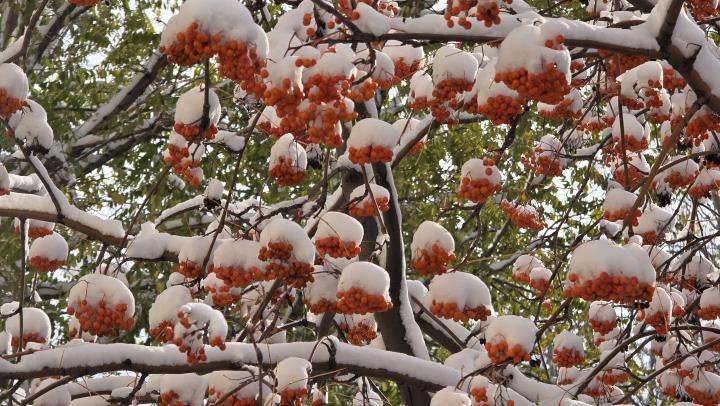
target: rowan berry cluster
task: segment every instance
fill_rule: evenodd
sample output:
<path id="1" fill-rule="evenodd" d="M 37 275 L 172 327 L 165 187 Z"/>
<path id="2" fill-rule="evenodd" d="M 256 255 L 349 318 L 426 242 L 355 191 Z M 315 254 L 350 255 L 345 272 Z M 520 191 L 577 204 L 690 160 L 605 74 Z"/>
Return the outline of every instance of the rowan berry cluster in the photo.
<path id="1" fill-rule="evenodd" d="M 514 202 L 510 202 L 506 200 L 503 200 L 500 205 L 502 209 L 516 227 L 521 228 L 535 230 L 540 230 L 544 229 L 546 225 L 541 221 L 538 213 L 534 208 Z"/>
<path id="2" fill-rule="evenodd" d="M 338 312 L 346 314 L 362 314 L 384 312 L 392 308 L 393 305 L 389 298 L 382 294 L 371 294 L 359 287 L 351 287 L 345 290 L 339 291 L 335 294 L 338 299 L 336 306 Z"/>
<path id="3" fill-rule="evenodd" d="M 509 362 L 513 364 L 518 364 L 524 361 L 529 361 L 531 357 L 529 353 L 520 344 L 516 344 L 509 346 L 508 342 L 504 339 L 498 340 L 487 341 L 485 344 L 485 348 L 491 361 L 494 363 Z"/>
<path id="4" fill-rule="evenodd" d="M 27 106 L 27 102 L 14 97 L 8 95 L 7 91 L 4 88 L 0 88 L 0 117 L 7 119 L 15 113 L 24 107 Z"/>
<path id="5" fill-rule="evenodd" d="M 384 196 L 375 198 L 375 202 L 368 196 L 357 202 L 351 202 L 348 206 L 349 212 L 352 216 L 359 217 L 373 217 L 379 214 L 378 209 L 382 212 L 387 212 L 389 209 L 389 198 Z"/>
<path id="6" fill-rule="evenodd" d="M 411 261 L 411 266 L 413 270 L 423 276 L 442 274 L 447 272 L 449 263 L 455 259 L 455 254 L 446 250 L 437 243 L 432 245 L 430 249 L 424 248 L 420 249 L 418 252 L 414 252 Z"/>
<path id="7" fill-rule="evenodd" d="M 307 175 L 306 171 L 299 168 L 291 158 L 279 156 L 274 164 L 268 169 L 268 176 L 276 181 L 275 182 L 282 186 L 294 186 L 301 182 Z"/>
<path id="8" fill-rule="evenodd" d="M 585 359 L 583 353 L 574 348 L 560 347 L 553 349 L 553 362 L 556 366 L 561 367 L 570 367 L 579 365 L 583 363 Z"/>
<path id="9" fill-rule="evenodd" d="M 570 283 L 563 292 L 565 297 L 578 297 L 588 301 L 603 300 L 613 301 L 619 303 L 631 304 L 637 301 L 650 301 L 652 297 L 654 286 L 645 282 L 641 282 L 635 277 L 619 276 L 611 275 L 605 271 L 596 277 L 588 280 L 582 280 L 578 274 L 571 273 L 567 276 Z"/>
<path id="10" fill-rule="evenodd" d="M 82 330 L 96 336 L 114 336 L 118 330 L 131 331 L 135 322 L 134 318 L 126 315 L 128 304 L 124 303 L 118 303 L 114 305 L 105 302 L 105 300 L 101 300 L 94 306 L 89 304 L 87 300 L 83 299 L 69 305 L 67 309 L 67 314 L 76 317 L 80 323 Z"/>
<path id="11" fill-rule="evenodd" d="M 491 313 L 490 309 L 483 305 L 478 306 L 473 308 L 467 307 L 460 309 L 456 303 L 452 302 L 437 302 L 434 299 L 430 307 L 430 311 L 434 314 L 439 317 L 450 319 L 460 322 L 466 322 L 470 320 L 486 320 Z"/>

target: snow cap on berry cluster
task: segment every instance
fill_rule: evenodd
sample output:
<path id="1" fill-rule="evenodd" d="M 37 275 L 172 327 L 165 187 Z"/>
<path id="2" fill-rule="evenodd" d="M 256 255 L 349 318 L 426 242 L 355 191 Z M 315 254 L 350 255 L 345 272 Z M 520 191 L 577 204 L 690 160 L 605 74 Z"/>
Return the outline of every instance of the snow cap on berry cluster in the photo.
<path id="1" fill-rule="evenodd" d="M 87 301 L 88 306 L 95 307 L 103 300 L 107 306 L 114 308 L 117 304 L 126 304 L 125 317 L 128 318 L 132 317 L 135 311 L 135 302 L 134 297 L 129 288 L 122 283 L 119 279 L 106 275 L 93 273 L 82 276 L 70 290 L 68 299 L 68 303 L 73 304 L 83 300 Z"/>
<path id="2" fill-rule="evenodd" d="M 174 325 L 177 321 L 177 314 L 180 307 L 192 301 L 192 296 L 189 289 L 182 285 L 175 285 L 169 287 L 156 296 L 155 300 L 149 311 L 149 327 L 152 329 L 159 326 L 163 321 L 167 321 Z"/>
<path id="3" fill-rule="evenodd" d="M 381 295 L 389 300 L 389 291 L 390 279 L 386 270 L 370 262 L 363 261 L 359 261 L 347 265 L 342 271 L 338 284 L 338 291 L 344 291 L 353 288 L 360 288 L 370 295 Z"/>
<path id="4" fill-rule="evenodd" d="M 490 292 L 486 284 L 478 277 L 472 274 L 464 272 L 450 272 L 433 277 L 429 287 L 429 291 L 425 297 L 426 306 L 431 306 L 433 302 L 440 303 L 455 303 L 461 311 L 466 308 L 471 309 L 483 306 L 488 310 L 492 311 L 493 309 Z"/>
<path id="5" fill-rule="evenodd" d="M 294 222 L 283 218 L 275 218 L 262 231 L 260 237 L 260 242 L 261 246 L 267 246 L 271 242 L 286 242 L 292 246 L 292 257 L 297 261 L 310 264 L 314 263 L 315 253 L 315 247 L 311 240 L 301 226 Z"/>
<path id="6" fill-rule="evenodd" d="M 400 132 L 390 124 L 381 120 L 373 118 L 367 118 L 357 122 L 353 127 L 347 142 L 347 148 L 353 147 L 359 149 L 369 146 L 377 146 L 386 148 L 392 150 L 397 143 L 400 137 Z"/>
<path id="7" fill-rule="evenodd" d="M 446 229 L 436 222 L 428 221 L 423 221 L 418 227 L 413 235 L 413 238 L 411 244 L 411 250 L 413 253 L 418 252 L 422 249 L 431 249 L 434 244 L 436 244 L 441 248 L 448 252 L 454 252 L 455 244 L 453 237 Z"/>

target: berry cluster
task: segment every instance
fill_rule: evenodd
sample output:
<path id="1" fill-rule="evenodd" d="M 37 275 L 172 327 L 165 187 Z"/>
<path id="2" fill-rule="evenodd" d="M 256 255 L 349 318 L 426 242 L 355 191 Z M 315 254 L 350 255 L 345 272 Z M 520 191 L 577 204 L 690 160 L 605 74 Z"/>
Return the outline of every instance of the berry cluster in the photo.
<path id="1" fill-rule="evenodd" d="M 349 326 L 345 323 L 340 323 L 339 328 L 343 331 L 348 342 L 354 345 L 359 346 L 368 344 L 377 337 L 376 329 L 372 326 L 362 322 L 360 323 L 355 323 L 351 326 Z"/>
<path id="2" fill-rule="evenodd" d="M 534 100 L 549 104 L 556 104 L 562 102 L 565 95 L 569 93 L 570 87 L 564 72 L 560 71 L 554 63 L 549 63 L 544 66 L 544 70 L 539 73 L 531 73 L 526 68 L 522 67 L 516 70 L 508 72 L 496 72 L 495 81 L 504 83 L 511 89 L 516 91 L 522 99 L 529 100 Z"/>
<path id="3" fill-rule="evenodd" d="M 100 300 L 97 306 L 92 306 L 84 299 L 68 306 L 67 311 L 68 315 L 74 315 L 78 320 L 82 329 L 90 334 L 98 336 L 114 336 L 117 330 L 123 330 L 128 331 L 132 330 L 135 321 L 133 317 L 126 317 L 126 312 L 128 308 L 128 304 L 124 303 L 118 303 L 113 306 L 111 304 L 107 304 L 104 300 Z"/>
<path id="4" fill-rule="evenodd" d="M 48 258 L 41 256 L 34 256 L 29 258 L 29 263 L 30 267 L 39 272 L 46 272 L 44 273 L 52 272 L 58 269 L 65 264 L 66 260 L 49 260 Z"/>
<path id="5" fill-rule="evenodd" d="M 390 198 L 386 197 L 376 197 L 374 203 L 369 196 L 357 202 L 352 202 L 348 204 L 349 213 L 353 216 L 358 217 L 373 217 L 379 214 L 378 209 L 382 212 L 386 212 L 390 209 L 388 203 Z"/>
<path id="6" fill-rule="evenodd" d="M 691 398 L 693 402 L 704 406 L 709 406 L 716 405 L 720 404 L 720 389 L 711 386 L 707 388 L 702 389 L 693 387 L 692 384 L 683 386 L 686 392 Z"/>
<path id="7" fill-rule="evenodd" d="M 7 119 L 16 112 L 21 109 L 25 106 L 27 106 L 27 102 L 23 100 L 9 96 L 7 92 L 4 88 L 0 88 L 0 117 Z"/>
<path id="8" fill-rule="evenodd" d="M 178 267 L 176 271 L 189 279 L 193 279 L 198 278 L 204 275 L 204 270 L 202 265 L 190 260 L 186 260 L 181 262 L 180 262 Z"/>
<path id="9" fill-rule="evenodd" d="M 369 145 L 362 148 L 349 147 L 349 157 L 350 161 L 356 164 L 385 163 L 391 162 L 393 155 L 393 150 L 386 147 L 375 145 Z"/>
<path id="10" fill-rule="evenodd" d="M 692 198 L 697 199 L 701 199 L 705 197 L 709 196 L 710 192 L 720 190 L 720 180 L 715 178 L 711 183 L 699 184 L 693 184 L 688 191 L 688 193 Z"/>
<path id="11" fill-rule="evenodd" d="M 186 402 L 182 401 L 177 393 L 173 391 L 167 391 L 161 393 L 158 403 L 158 406 L 190 406 Z"/>
<path id="12" fill-rule="evenodd" d="M 280 279 L 287 285 L 297 288 L 305 287 L 308 283 L 314 280 L 312 273 L 314 269 L 312 264 L 297 261 L 292 259 L 293 246 L 287 242 L 279 241 L 269 242 L 267 246 L 263 246 L 260 250 L 258 258 L 262 261 L 268 261 L 267 270 L 267 276 L 271 279 Z"/>
<path id="13" fill-rule="evenodd" d="M 480 114 L 491 121 L 494 125 L 507 124 L 511 124 L 517 116 L 523 113 L 524 108 L 521 100 L 510 96 L 503 95 L 489 96 L 485 102 L 486 103 L 479 104 L 474 111 L 470 111 L 468 112 Z"/>
<path id="14" fill-rule="evenodd" d="M 612 331 L 613 329 L 617 327 L 618 321 L 616 320 L 599 320 L 590 318 L 589 322 L 593 331 L 597 332 L 600 334 L 605 335 Z"/>
<path id="15" fill-rule="evenodd" d="M 34 332 L 28 332 L 23 334 L 23 347 L 26 347 L 27 344 L 31 342 L 43 344 L 46 344 L 47 342 L 46 338 Z M 12 336 L 11 341 L 11 345 L 14 350 L 17 350 L 20 345 L 20 341 L 19 337 Z"/>
<path id="16" fill-rule="evenodd" d="M 179 349 L 179 351 L 187 355 L 187 362 L 193 365 L 207 360 L 207 356 L 205 352 L 204 341 L 207 337 L 209 346 L 217 347 L 221 350 L 225 350 L 226 345 L 222 337 L 216 336 L 209 338 L 208 333 L 204 331 L 205 326 L 200 326 L 189 318 L 189 314 L 180 310 L 177 314 L 179 324 L 183 327 L 180 334 L 176 330 L 173 342 Z"/>
<path id="17" fill-rule="evenodd" d="M 527 170 L 533 170 L 535 176 L 539 176 L 543 175 L 547 177 L 551 177 L 562 176 L 562 168 L 559 156 L 556 152 L 547 150 L 541 146 L 537 146 L 532 154 L 522 156 L 521 161 Z"/>
<path id="18" fill-rule="evenodd" d="M 599 276 L 590 280 L 581 280 L 578 274 L 572 273 L 568 274 L 568 279 L 571 283 L 567 286 L 563 292 L 565 297 L 578 297 L 588 301 L 605 300 L 628 304 L 632 304 L 636 301 L 650 301 L 652 297 L 654 286 L 644 282 L 639 282 L 636 277 L 618 276 L 612 276 L 606 272 L 602 272 Z"/>
<path id="19" fill-rule="evenodd" d="M 392 308 L 393 304 L 388 298 L 381 294 L 370 294 L 361 288 L 355 287 L 351 287 L 346 290 L 337 292 L 336 296 L 338 299 L 336 306 L 338 312 L 346 314 L 363 314 L 380 312 L 384 312 Z"/>
<path id="20" fill-rule="evenodd" d="M 315 302 L 311 302 L 306 296 L 303 300 L 306 305 L 308 306 L 310 311 L 315 314 L 332 313 L 336 312 L 336 302 L 323 298 Z"/>
<path id="21" fill-rule="evenodd" d="M 574 348 L 559 347 L 553 349 L 553 362 L 556 366 L 561 367 L 570 367 L 579 365 L 583 363 L 585 359 L 583 353 Z"/>
<path id="22" fill-rule="evenodd" d="M 625 220 L 628 214 L 629 209 L 619 209 L 621 210 L 609 211 L 604 211 L 603 218 L 609 221 L 614 222 L 620 220 Z M 632 217 L 632 226 L 638 226 L 638 219 L 642 212 L 638 207 Z"/>
<path id="23" fill-rule="evenodd" d="M 325 238 L 317 239 L 315 242 L 317 252 L 321 255 L 328 255 L 334 258 L 342 258 L 340 257 L 351 258 L 357 256 L 361 250 L 354 241 L 343 241 L 336 237 L 327 237 Z"/>
<path id="24" fill-rule="evenodd" d="M 720 306 L 712 305 L 707 306 L 698 308 L 697 313 L 700 318 L 704 320 L 715 320 L 720 314 Z"/>
<path id="25" fill-rule="evenodd" d="M 239 287 L 241 288 L 246 286 L 253 282 L 266 279 L 264 273 L 254 266 L 247 269 L 239 266 L 218 266 L 212 265 L 210 271 L 214 272 L 217 277 L 227 284 L 233 287 Z"/>
<path id="26" fill-rule="evenodd" d="M 523 361 L 529 361 L 531 357 L 519 343 L 509 347 L 507 340 L 503 339 L 492 342 L 488 340 L 485 344 L 485 348 L 491 361 L 494 363 L 509 362 L 514 364 L 518 364 Z"/>
<path id="27" fill-rule="evenodd" d="M 302 406 L 302 400 L 308 393 L 308 388 L 288 389 L 281 390 L 280 395 L 281 398 L 280 403 L 281 406 Z"/>
<path id="28" fill-rule="evenodd" d="M 253 406 L 257 404 L 257 400 L 251 397 L 240 398 L 235 394 L 228 396 L 224 402 L 220 403 L 215 402 L 225 396 L 225 393 L 213 387 L 208 387 L 208 400 L 214 399 L 215 401 L 210 404 L 221 406 Z"/>
<path id="29" fill-rule="evenodd" d="M 442 274 L 447 272 L 448 264 L 455 259 L 455 253 L 447 251 L 438 244 L 433 244 L 430 250 L 423 248 L 416 252 L 414 252 L 411 261 L 411 267 L 418 273 L 423 276 Z"/>
<path id="30" fill-rule="evenodd" d="M 539 215 L 534 208 L 514 202 L 510 202 L 504 199 L 501 203 L 501 208 L 516 227 L 534 230 L 540 230 L 544 229 L 546 225 L 540 220 Z"/>
<path id="31" fill-rule="evenodd" d="M 434 299 L 430 307 L 430 311 L 437 316 L 461 322 L 466 322 L 470 320 L 486 320 L 491 313 L 489 309 L 483 305 L 472 308 L 466 307 L 461 310 L 456 303 L 444 302 L 436 302 Z"/>
<path id="32" fill-rule="evenodd" d="M 221 307 L 229 306 L 239 301 L 241 297 L 232 286 L 225 284 L 221 286 L 217 287 L 214 286 L 204 285 L 204 289 L 206 293 L 210 294 L 214 306 L 223 306 Z"/>
<path id="33" fill-rule="evenodd" d="M 167 320 L 163 320 L 163 321 L 149 331 L 150 335 L 159 343 L 167 343 L 173 341 L 174 334 L 173 327 L 173 323 Z"/>
<path id="34" fill-rule="evenodd" d="M 281 156 L 277 158 L 277 162 L 271 166 L 268 172 L 268 176 L 274 179 L 280 186 L 293 186 L 301 182 L 307 175 L 306 171 L 300 169 L 291 159 Z"/>

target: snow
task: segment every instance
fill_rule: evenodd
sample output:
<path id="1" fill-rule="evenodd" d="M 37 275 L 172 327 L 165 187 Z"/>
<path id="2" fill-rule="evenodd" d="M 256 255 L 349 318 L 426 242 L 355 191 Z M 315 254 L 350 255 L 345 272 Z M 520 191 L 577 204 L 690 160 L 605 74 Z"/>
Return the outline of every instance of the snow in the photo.
<path id="1" fill-rule="evenodd" d="M 353 287 L 362 289 L 370 295 L 379 295 L 384 296 L 389 302 L 389 293 L 390 279 L 386 270 L 370 262 L 358 261 L 347 265 L 342 271 L 338 284 L 338 291 L 345 291 Z"/>
<path id="2" fill-rule="evenodd" d="M 431 399 L 430 406 L 468 406 L 473 405 L 468 395 L 464 392 L 449 386 L 435 393 Z"/>
<path id="3" fill-rule="evenodd" d="M 210 259 L 212 259 L 212 254 L 219 245 L 219 241 L 216 240 L 213 245 L 213 240 L 212 236 L 194 236 L 187 239 L 180 249 L 178 256 L 179 262 L 189 261 L 201 266 L 206 256 L 210 252 Z M 211 261 L 208 265 L 212 265 Z"/>
<path id="4" fill-rule="evenodd" d="M 239 152 L 243 150 L 245 146 L 246 140 L 244 136 L 239 135 L 235 132 L 224 130 L 219 130 L 215 137 L 211 142 L 215 144 L 223 145 L 229 149 L 234 152 Z"/>
<path id="5" fill-rule="evenodd" d="M 433 62 L 433 71 L 432 78 L 435 85 L 447 79 L 459 79 L 464 80 L 470 83 L 474 82 L 479 66 L 477 59 L 470 53 L 450 45 L 446 45 L 437 50 Z"/>
<path id="6" fill-rule="evenodd" d="M 205 195 L 199 195 L 179 203 L 162 211 L 160 215 L 155 219 L 155 224 L 160 224 L 164 222 L 168 219 L 176 215 L 189 210 L 196 208 L 203 207 L 204 205 Z"/>
<path id="7" fill-rule="evenodd" d="M 558 71 L 566 73 L 567 82 L 570 82 L 569 72 L 570 58 L 569 53 L 565 47 L 559 50 L 548 48 L 544 46 L 545 39 L 554 37 L 562 32 L 549 36 L 547 31 L 554 31 L 560 27 L 556 24 L 545 24 L 538 26 L 533 24 L 521 25 L 510 32 L 501 43 L 498 57 L 497 72 L 513 71 L 524 67 L 531 73 L 542 73 L 548 63 L 556 63 Z"/>
<path id="8" fill-rule="evenodd" d="M 359 2 L 355 10 L 359 13 L 359 17 L 357 20 L 353 21 L 358 28 L 364 32 L 373 34 L 375 36 L 380 36 L 387 33 L 391 29 L 390 19 L 377 11 L 369 5 L 361 2 Z"/>
<path id="9" fill-rule="evenodd" d="M 217 179 L 210 179 L 206 188 L 203 194 L 206 198 L 213 200 L 217 200 L 218 201 L 222 199 L 223 192 L 224 190 L 224 186 L 223 182 Z"/>
<path id="10" fill-rule="evenodd" d="M 205 90 L 203 86 L 196 86 L 180 96 L 177 102 L 174 117 L 175 123 L 190 125 L 199 125 L 203 115 L 204 102 L 205 94 Z M 210 88 L 208 102 L 209 100 L 209 125 L 216 125 L 220 119 L 221 109 L 219 98 L 214 91 Z"/>
<path id="11" fill-rule="evenodd" d="M 166 251 L 177 255 L 183 246 L 192 241 L 193 237 L 177 236 L 166 233 L 161 233 L 156 230 L 154 224 L 150 222 L 146 222 L 141 225 L 140 231 L 129 243 L 126 252 L 126 256 L 130 258 L 145 259 L 155 259 L 162 258 Z"/>
<path id="12" fill-rule="evenodd" d="M 449 253 L 453 252 L 455 248 L 454 240 L 451 234 L 443 227 L 438 223 L 426 220 L 420 224 L 413 235 L 411 246 L 411 251 L 413 255 L 424 249 L 431 250 L 433 245 L 436 244 Z"/>
<path id="13" fill-rule="evenodd" d="M 493 309 L 491 300 L 490 292 L 486 284 L 478 277 L 472 274 L 463 272 L 451 272 L 445 274 L 437 275 L 433 278 L 430 284 L 428 293 L 425 297 L 425 303 L 427 307 L 431 306 L 433 302 L 442 303 L 456 303 L 461 312 L 464 308 L 475 308 L 480 306 L 484 306 L 491 311 Z"/>
<path id="14" fill-rule="evenodd" d="M 57 261 L 55 260 L 66 261 L 68 254 L 68 245 L 64 238 L 60 234 L 53 232 L 52 234 L 35 239 L 32 243 L 29 252 L 29 257 L 40 257 L 45 258 L 50 261 Z"/>
<path id="15" fill-rule="evenodd" d="M 315 266 L 316 271 L 313 274 L 314 279 L 304 290 L 304 297 L 312 304 L 316 303 L 323 299 L 324 299 L 332 303 L 337 302 L 336 293 L 338 285 L 338 277 L 333 272 L 325 271 L 322 266 Z"/>
<path id="16" fill-rule="evenodd" d="M 720 187 L 720 170 L 713 169 L 703 168 L 699 173 L 690 189 L 695 188 L 709 187 L 713 190 L 717 190 L 718 187 Z"/>
<path id="17" fill-rule="evenodd" d="M 575 274 L 579 276 L 581 282 L 598 278 L 603 271 L 612 276 L 637 277 L 639 282 L 651 284 L 655 283 L 655 271 L 645 251 L 638 245 L 634 243 L 629 243 L 624 246 L 619 246 L 607 239 L 591 240 L 582 244 L 573 251 L 569 264 L 569 274 Z"/>
<path id="18" fill-rule="evenodd" d="M 270 167 L 281 163 L 281 158 L 286 163 L 291 166 L 297 171 L 304 172 L 307 166 L 307 157 L 305 149 L 300 144 L 295 141 L 294 137 L 290 134 L 285 134 L 277 140 L 271 148 L 270 155 Z"/>
<path id="19" fill-rule="evenodd" d="M 26 146 L 37 145 L 48 151 L 52 145 L 54 137 L 54 134 L 52 129 L 48 123 L 44 121 L 28 119 L 22 119 L 14 130 L 14 137 L 21 141 L 25 141 Z"/>
<path id="20" fill-rule="evenodd" d="M 177 315 L 179 308 L 183 305 L 193 301 L 191 293 L 187 287 L 180 285 L 175 285 L 169 287 L 155 297 L 155 300 L 151 306 L 148 313 L 149 327 L 152 329 L 158 326 L 164 321 L 168 321 L 173 325 L 177 323 Z"/>
<path id="21" fill-rule="evenodd" d="M 594 301 L 590 303 L 589 310 L 589 319 L 600 321 L 612 322 L 618 319 L 612 303 L 603 301 Z"/>
<path id="22" fill-rule="evenodd" d="M 176 323 L 174 331 L 176 338 L 180 338 L 186 341 L 192 341 L 190 346 L 193 347 L 192 342 L 195 338 L 190 334 L 185 334 L 189 332 L 195 332 L 199 328 L 206 328 L 209 341 L 219 337 L 223 342 L 227 336 L 228 326 L 223 313 L 203 303 L 187 303 L 178 308 L 178 313 L 182 312 L 188 320 L 189 328 L 180 323 Z"/>
<path id="23" fill-rule="evenodd" d="M 215 391 L 216 396 L 210 395 L 207 399 L 213 403 L 221 396 L 230 392 L 234 391 L 234 396 L 239 399 L 254 399 L 259 395 L 260 389 L 260 383 L 258 380 L 258 372 L 256 368 L 249 366 L 243 366 L 248 370 L 226 370 L 214 371 L 207 375 L 208 387 Z M 272 391 L 264 381 L 262 390 L 265 402 L 272 395 Z M 237 387 L 248 383 L 236 392 Z"/>
<path id="24" fill-rule="evenodd" d="M 643 234 L 649 232 L 654 232 L 658 233 L 671 231 L 675 221 L 673 214 L 667 210 L 651 203 L 642 213 L 638 220 L 638 225 L 634 227 L 635 234 Z"/>
<path id="25" fill-rule="evenodd" d="M 7 95 L 7 96 L 21 100 L 27 100 L 29 93 L 29 87 L 28 80 L 24 72 L 20 67 L 13 63 L 2 63 L 0 66 L 0 89 L 4 89 Z"/>
<path id="26" fill-rule="evenodd" d="M 45 343 L 49 342 L 51 331 L 51 326 L 50 319 L 44 311 L 38 308 L 30 307 L 23 307 L 23 334 L 34 333 L 45 339 Z M 13 337 L 20 338 L 20 317 L 19 313 L 8 318 L 5 322 L 5 331 Z"/>
<path id="27" fill-rule="evenodd" d="M 668 252 L 661 248 L 656 246 L 648 245 L 644 245 L 643 247 L 648 254 L 650 259 L 653 266 L 656 270 L 660 271 L 665 268 L 666 269 L 670 265 L 670 261 L 672 257 Z"/>
<path id="28" fill-rule="evenodd" d="M 582 354 L 584 353 L 584 346 L 582 337 L 570 331 L 564 331 L 554 337 L 553 342 L 553 349 L 559 349 L 561 348 L 566 349 L 571 349 L 576 350 Z"/>
<path id="29" fill-rule="evenodd" d="M 366 118 L 359 121 L 353 126 L 347 141 L 347 147 L 359 149 L 369 146 L 382 147 L 392 150 L 397 143 L 400 137 L 400 132 L 390 124 L 381 120 L 373 118 Z"/>
<path id="30" fill-rule="evenodd" d="M 658 286 L 655 289 L 653 293 L 652 299 L 646 312 L 648 315 L 652 315 L 656 313 L 665 313 L 668 321 L 668 323 L 671 319 L 671 314 L 673 307 L 673 301 L 670 294 L 663 288 Z"/>
<path id="31" fill-rule="evenodd" d="M 514 315 L 503 315 L 492 320 L 486 330 L 485 335 L 487 342 L 496 343 L 505 339 L 509 347 L 519 344 L 526 353 L 531 353 L 535 342 L 535 335 L 538 330 L 534 323 L 529 319 Z"/>
<path id="32" fill-rule="evenodd" d="M 167 46 L 175 42 L 176 34 L 184 30 L 197 20 L 199 26 L 198 30 L 211 35 L 220 33 L 226 41 L 230 39 L 242 42 L 254 42 L 258 35 L 258 31 L 250 13 L 242 4 L 232 0 L 188 0 L 182 4 L 177 14 L 170 18 L 162 32 L 160 45 Z"/>
<path id="33" fill-rule="evenodd" d="M 424 51 L 422 46 L 404 45 L 399 41 L 395 40 L 387 40 L 381 50 L 386 54 L 395 62 L 396 62 L 402 58 L 404 64 L 409 65 L 416 61 L 420 61 L 420 69 L 424 63 Z"/>
<path id="34" fill-rule="evenodd" d="M 271 242 L 285 242 L 293 246 L 292 257 L 297 261 L 310 264 L 314 263 L 315 251 L 314 245 L 302 227 L 296 223 L 292 221 L 280 218 L 275 218 L 262 231 L 260 237 L 260 242 L 261 246 L 266 246 Z"/>
<path id="35" fill-rule="evenodd" d="M 512 272 L 514 276 L 521 275 L 529 276 L 532 269 L 544 267 L 544 264 L 538 259 L 532 255 L 524 254 L 518 257 L 513 264 L 512 268 Z"/>
<path id="36" fill-rule="evenodd" d="M 605 199 L 603 203 L 603 210 L 607 213 L 616 213 L 622 211 L 629 211 L 637 199 L 637 195 L 620 188 L 614 188 L 607 191 Z"/>
<path id="37" fill-rule="evenodd" d="M 487 358 L 486 352 L 468 348 L 465 348 L 458 352 L 449 355 L 444 362 L 444 365 L 455 369 L 463 375 L 467 375 L 475 370 L 479 359 L 483 355 Z"/>
<path id="38" fill-rule="evenodd" d="M 31 99 L 26 100 L 27 105 L 15 113 L 9 118 L 8 123 L 11 128 L 16 129 L 19 123 L 26 120 L 30 121 L 34 121 L 47 122 L 47 114 L 44 108 L 38 103 Z"/>
<path id="39" fill-rule="evenodd" d="M 278 390 L 282 392 L 287 389 L 301 389 L 307 387 L 309 373 L 312 369 L 312 364 L 306 359 L 295 357 L 289 357 L 280 361 L 275 369 L 275 376 L 277 383 Z"/>
<path id="40" fill-rule="evenodd" d="M 167 374 L 162 376 L 159 387 L 161 394 L 164 393 L 174 392 L 178 396 L 178 400 L 189 406 L 203 406 L 208 383 L 206 378 L 193 373 L 185 374 Z"/>
<path id="41" fill-rule="evenodd" d="M 649 135 L 645 130 L 645 128 L 633 114 L 623 113 L 622 116 L 622 121 L 620 115 L 616 116 L 612 126 L 612 134 L 614 142 L 620 142 L 622 137 L 621 126 L 621 122 L 624 130 L 624 135 L 626 138 L 630 138 L 637 142 L 648 139 Z"/>
<path id="42" fill-rule="evenodd" d="M 371 193 L 368 192 L 365 185 L 361 185 L 353 189 L 349 197 L 349 201 L 356 201 L 357 199 L 357 204 L 361 206 L 363 203 L 371 201 Z M 382 198 L 389 199 L 390 195 L 388 190 L 382 186 L 374 183 L 369 183 L 371 192 L 373 197 L 377 200 L 384 199 Z"/>
<path id="43" fill-rule="evenodd" d="M 51 390 L 36 398 L 33 402 L 33 406 L 69 406 L 71 403 L 71 396 L 67 388 L 67 385 L 62 385 Z M 40 382 L 35 386 L 35 381 L 33 381 L 33 385 L 34 389 L 31 394 L 36 393 L 60 380 L 55 378 L 47 378 Z"/>
<path id="44" fill-rule="evenodd" d="M 361 223 L 354 218 L 344 213 L 334 211 L 330 211 L 323 214 L 319 219 L 317 229 L 314 238 L 316 240 L 332 237 L 336 237 L 345 242 L 353 242 L 360 247 L 364 234 L 364 230 Z"/>
<path id="45" fill-rule="evenodd" d="M 700 297 L 700 308 L 720 307 L 720 287 L 714 286 L 703 291 Z"/>
<path id="46" fill-rule="evenodd" d="M 473 180 L 486 179 L 492 184 L 500 184 L 502 180 L 502 177 L 498 169 L 495 165 L 485 165 L 482 159 L 472 158 L 464 163 L 461 169 L 461 177 L 467 177 Z M 487 174 L 488 170 L 491 171 L 489 175 Z"/>
<path id="47" fill-rule="evenodd" d="M 88 306 L 92 307 L 96 307 L 100 301 L 104 301 L 108 307 L 113 308 L 118 304 L 126 304 L 125 318 L 131 318 L 135 311 L 135 301 L 132 292 L 119 280 L 113 277 L 101 274 L 93 273 L 81 277 L 70 290 L 68 297 L 68 303 L 74 305 L 83 300 L 87 301 Z"/>
<path id="48" fill-rule="evenodd" d="M 261 247 L 260 243 L 249 240 L 223 240 L 215 250 L 213 254 L 212 261 L 213 265 L 217 267 L 237 267 L 247 270 L 253 267 L 257 268 L 259 271 L 264 272 L 265 268 L 265 263 L 257 258 Z"/>

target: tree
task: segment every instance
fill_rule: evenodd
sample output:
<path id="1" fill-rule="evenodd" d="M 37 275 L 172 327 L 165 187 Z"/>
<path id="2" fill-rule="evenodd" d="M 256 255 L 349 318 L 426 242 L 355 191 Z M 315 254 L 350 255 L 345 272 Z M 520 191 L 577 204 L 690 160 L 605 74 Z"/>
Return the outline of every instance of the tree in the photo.
<path id="1" fill-rule="evenodd" d="M 720 98 L 717 5 L 710 1 L 540 2 L 482 0 L 425 2 L 291 0 L 244 2 L 233 0 L 11 1 L 0 2 L 0 116 L 6 137 L 0 170 L 0 216 L 14 221 L 3 222 L 0 355 L 0 402 L 52 406 L 88 404 L 237 405 L 267 404 L 556 405 L 685 402 L 720 404 L 720 289 L 715 265 L 720 223 Z"/>

